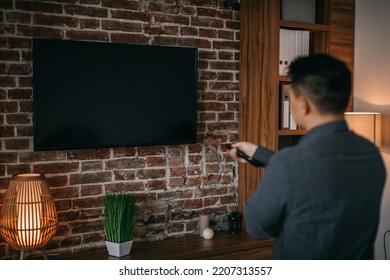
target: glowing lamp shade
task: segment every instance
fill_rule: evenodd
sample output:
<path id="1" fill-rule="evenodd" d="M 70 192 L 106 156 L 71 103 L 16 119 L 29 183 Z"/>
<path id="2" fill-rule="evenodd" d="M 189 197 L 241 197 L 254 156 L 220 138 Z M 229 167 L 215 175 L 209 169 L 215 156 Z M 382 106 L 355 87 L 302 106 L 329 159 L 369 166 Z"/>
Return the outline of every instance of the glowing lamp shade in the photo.
<path id="1" fill-rule="evenodd" d="M 32 174 L 23 174 L 13 175 L 4 199 L 0 219 L 0 232 L 5 241 L 15 249 L 26 250 L 41 248 L 46 245 L 55 234 L 57 228 L 58 222 L 57 214 L 53 198 L 50 192 L 45 176 L 41 174 L 30 173 Z"/>
<path id="2" fill-rule="evenodd" d="M 362 112 L 349 112 L 345 114 L 345 118 L 347 123 L 350 130 L 361 136 L 366 138 L 372 142 L 378 147 L 382 146 L 381 145 L 381 117 L 380 113 Z"/>

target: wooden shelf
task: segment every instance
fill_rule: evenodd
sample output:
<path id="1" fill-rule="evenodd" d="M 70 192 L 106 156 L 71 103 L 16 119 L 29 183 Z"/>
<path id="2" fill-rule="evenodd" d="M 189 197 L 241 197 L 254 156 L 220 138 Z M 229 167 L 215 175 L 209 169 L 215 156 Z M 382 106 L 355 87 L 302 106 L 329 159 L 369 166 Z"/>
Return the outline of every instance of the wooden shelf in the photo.
<path id="1" fill-rule="evenodd" d="M 286 83 L 291 83 L 291 77 L 289 76 L 279 76 L 279 82 Z"/>
<path id="2" fill-rule="evenodd" d="M 330 25 L 322 24 L 304 23 L 288 21 L 282 21 L 281 19 L 280 23 L 280 27 L 282 28 L 293 29 L 303 30 L 313 32 L 330 32 Z"/>
<path id="3" fill-rule="evenodd" d="M 242 259 L 246 260 L 255 259 L 270 259 L 272 254 L 273 239 L 261 240 L 253 240 L 247 233 L 231 234 L 224 232 L 216 233 L 213 239 L 207 240 L 198 236 L 190 236 L 158 241 L 149 241 L 133 242 L 130 255 L 120 258 L 122 260 L 170 260 L 209 259 Z M 55 256 L 49 256 L 49 259 L 66 260 L 97 260 L 118 259 L 118 258 L 109 256 L 106 248 L 97 249 Z"/>
<path id="4" fill-rule="evenodd" d="M 299 135 L 303 135 L 307 132 L 304 130 L 289 130 L 285 129 L 287 130 L 278 130 L 277 134 L 279 135 L 277 136 L 290 136 Z"/>

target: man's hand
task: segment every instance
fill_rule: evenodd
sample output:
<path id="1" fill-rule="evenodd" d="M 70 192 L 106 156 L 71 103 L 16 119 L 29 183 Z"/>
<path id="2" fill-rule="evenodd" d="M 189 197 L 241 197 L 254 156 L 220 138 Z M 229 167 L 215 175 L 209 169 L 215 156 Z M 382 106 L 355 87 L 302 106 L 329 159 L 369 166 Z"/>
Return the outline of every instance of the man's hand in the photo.
<path id="1" fill-rule="evenodd" d="M 230 156 L 234 159 L 244 163 L 248 162 L 246 160 L 242 158 L 237 156 L 237 149 L 238 149 L 246 154 L 251 158 L 254 154 L 258 146 L 252 143 L 246 142 L 238 142 L 231 145 L 231 149 L 228 151 Z"/>

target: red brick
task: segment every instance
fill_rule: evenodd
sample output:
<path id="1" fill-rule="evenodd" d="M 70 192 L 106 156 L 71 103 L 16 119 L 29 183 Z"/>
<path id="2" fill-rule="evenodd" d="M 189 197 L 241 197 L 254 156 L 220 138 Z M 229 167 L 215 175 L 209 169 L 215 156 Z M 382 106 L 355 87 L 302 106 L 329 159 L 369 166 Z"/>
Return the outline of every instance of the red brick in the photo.
<path id="1" fill-rule="evenodd" d="M 234 79 L 234 74 L 229 72 L 218 72 L 217 75 L 217 80 L 222 81 L 220 80 L 233 81 Z"/>
<path id="2" fill-rule="evenodd" d="M 76 246 L 81 244 L 81 236 L 68 236 L 60 240 L 60 246 L 61 248 L 72 247 Z"/>
<path id="3" fill-rule="evenodd" d="M 194 177 L 192 178 L 188 178 L 186 183 L 188 187 L 200 187 L 202 183 L 202 179 L 198 177 Z"/>
<path id="4" fill-rule="evenodd" d="M 198 36 L 198 29 L 194 27 L 189 27 L 184 26 L 180 27 L 180 35 L 185 36 Z"/>
<path id="5" fill-rule="evenodd" d="M 185 16 L 176 15 L 164 14 L 159 13 L 161 14 L 156 14 L 154 17 L 155 22 L 159 22 L 174 23 L 181 25 L 188 25 L 190 24 L 190 20 L 189 17 Z"/>
<path id="6" fill-rule="evenodd" d="M 130 192 L 143 191 L 145 190 L 145 186 L 143 182 L 130 182 L 126 183 L 114 183 L 106 184 L 105 188 L 105 192 L 107 193 L 118 192 Z"/>
<path id="7" fill-rule="evenodd" d="M 149 22 L 150 20 L 150 15 L 146 13 L 135 11 L 137 12 L 125 10 L 112 10 L 111 12 L 111 16 L 112 18 L 121 19 L 125 19 L 134 21 L 138 21 Z M 119 2 L 123 2 L 125 1 L 121 1 Z"/>
<path id="8" fill-rule="evenodd" d="M 187 190 L 168 191 L 162 192 L 163 193 L 158 193 L 158 199 L 161 200 L 167 200 L 184 199 L 188 199 L 193 197 L 193 195 L 194 195 L 192 190 L 187 189 Z"/>
<path id="9" fill-rule="evenodd" d="M 31 49 L 32 45 L 32 41 L 31 38 L 26 38 L 12 37 L 8 37 L 7 40 L 7 45 L 9 49 L 20 48 L 22 48 Z"/>
<path id="10" fill-rule="evenodd" d="M 187 172 L 189 176 L 195 176 L 195 175 L 199 176 L 202 172 L 203 169 L 202 166 L 201 166 L 192 165 L 188 167 L 188 171 Z"/>
<path id="11" fill-rule="evenodd" d="M 102 186 L 100 185 L 82 185 L 81 188 L 81 196 L 85 196 L 98 195 L 103 193 L 102 190 Z"/>
<path id="12" fill-rule="evenodd" d="M 32 77 L 19 77 L 19 87 L 31 87 L 33 86 L 33 82 Z"/>
<path id="13" fill-rule="evenodd" d="M 170 224 L 169 222 L 168 231 L 169 233 L 173 233 L 180 232 L 184 231 L 184 228 L 185 226 L 183 222 L 171 222 Z"/>
<path id="14" fill-rule="evenodd" d="M 226 110 L 226 106 L 224 103 L 210 102 L 199 102 L 198 105 L 198 109 L 201 111 L 224 111 Z"/>
<path id="15" fill-rule="evenodd" d="M 0 162 L 3 163 L 15 163 L 17 160 L 18 156 L 16 152 L 0 152 Z"/>
<path id="16" fill-rule="evenodd" d="M 76 209 L 80 208 L 81 209 L 103 207 L 103 197 L 93 197 L 91 198 L 74 199 L 73 202 L 73 208 Z"/>
<path id="17" fill-rule="evenodd" d="M 80 218 L 80 214 L 79 211 L 74 211 L 60 212 L 59 210 L 58 214 L 58 218 L 59 222 L 71 221 L 75 221 L 79 219 Z"/>
<path id="18" fill-rule="evenodd" d="M 146 185 L 147 189 L 152 190 L 164 190 L 166 187 L 166 181 L 164 180 L 154 180 L 152 181 L 148 181 Z"/>
<path id="19" fill-rule="evenodd" d="M 140 179 L 158 179 L 165 178 L 165 169 L 142 169 L 138 171 L 137 172 L 137 177 Z"/>
<path id="20" fill-rule="evenodd" d="M 105 240 L 104 234 L 99 232 L 97 233 L 84 234 L 81 236 L 82 240 L 82 244 L 86 244 L 91 243 L 101 242 Z"/>
<path id="21" fill-rule="evenodd" d="M 126 158 L 128 159 L 124 159 L 108 160 L 106 163 L 106 169 L 111 170 L 116 169 L 114 170 L 123 169 L 129 169 L 140 168 L 144 168 L 146 163 L 146 160 L 142 158 Z"/>
<path id="22" fill-rule="evenodd" d="M 199 79 L 204 80 L 216 80 L 217 74 L 216 72 L 210 71 L 200 71 L 200 74 Z"/>
<path id="23" fill-rule="evenodd" d="M 211 90 L 239 90 L 238 83 L 226 82 L 211 82 L 209 86 Z"/>
<path id="24" fill-rule="evenodd" d="M 209 60 L 213 60 L 217 59 L 217 53 L 216 51 L 206 50 L 199 50 L 198 55 L 200 60 L 201 59 Z"/>
<path id="25" fill-rule="evenodd" d="M 0 102 L 0 113 L 16 113 L 18 110 L 18 103 L 16 102 Z"/>
<path id="26" fill-rule="evenodd" d="M 83 150 L 78 150 L 68 151 L 67 154 L 67 159 L 70 160 L 87 160 L 108 159 L 110 156 L 110 150 L 108 149 L 85 149 Z"/>
<path id="27" fill-rule="evenodd" d="M 0 76 L 0 83 L 2 86 L 3 87 L 15 87 L 16 83 L 15 78 L 13 77 L 4 77 Z"/>
<path id="28" fill-rule="evenodd" d="M 21 162 L 33 162 L 46 161 L 50 161 L 65 160 L 66 158 L 66 152 L 64 151 L 48 151 L 46 152 L 36 152 L 24 153 L 20 153 L 19 156 Z"/>
<path id="29" fill-rule="evenodd" d="M 217 38 L 217 31 L 212 29 L 203 28 L 199 28 L 199 37 L 212 38 Z"/>
<path id="30" fill-rule="evenodd" d="M 20 112 L 28 113 L 32 113 L 33 111 L 33 102 L 31 101 L 21 101 L 19 102 Z"/>
<path id="31" fill-rule="evenodd" d="M 78 40 L 82 40 L 101 41 L 109 41 L 109 35 L 107 32 L 99 31 L 88 31 L 82 30 L 84 31 L 71 30 L 67 30 L 66 32 L 66 36 L 71 39 Z"/>
<path id="32" fill-rule="evenodd" d="M 79 188 L 77 187 L 66 187 L 62 188 L 54 188 L 51 190 L 52 196 L 53 194 L 54 199 L 75 198 L 79 196 Z"/>
<path id="33" fill-rule="evenodd" d="M 66 175 L 49 175 L 51 176 L 47 176 L 48 183 L 51 189 L 52 188 L 61 187 L 69 185 L 68 184 L 68 179 Z"/>
<path id="34" fill-rule="evenodd" d="M 231 112 L 220 112 L 222 113 L 218 113 L 218 121 L 232 121 L 236 120 L 236 118 L 235 113 Z"/>
<path id="35" fill-rule="evenodd" d="M 32 18 L 31 14 L 27 13 L 15 12 L 11 12 L 6 14 L 6 18 L 9 23 L 22 23 L 27 24 L 31 23 L 31 18 Z"/>
<path id="36" fill-rule="evenodd" d="M 99 231 L 102 231 L 103 229 L 103 225 L 101 220 L 97 220 L 99 221 L 87 221 L 70 223 L 71 232 L 74 234 L 87 233 Z"/>
<path id="37" fill-rule="evenodd" d="M 111 40 L 112 42 L 121 43 L 143 44 L 147 44 L 148 40 L 148 38 L 142 34 L 133 34 L 115 33 L 111 33 Z"/>
<path id="38" fill-rule="evenodd" d="M 240 30 L 240 22 L 238 21 L 231 21 L 227 20 L 226 23 L 226 27 L 230 29 L 239 30 Z"/>
<path id="39" fill-rule="evenodd" d="M 37 14 L 33 16 L 33 21 L 35 25 L 55 26 L 64 27 L 62 26 L 73 27 L 78 27 L 79 21 L 77 18 L 71 17 L 57 16 L 49 15 Z"/>
<path id="40" fill-rule="evenodd" d="M 16 1 L 15 5 L 17 10 L 18 9 L 27 11 L 46 12 L 61 14 L 62 12 L 62 8 L 61 4 L 50 3 L 31 1 Z"/>
<path id="41" fill-rule="evenodd" d="M 176 168 L 170 168 L 170 177 L 182 177 L 186 175 L 186 169 L 183 167 L 178 167 Z"/>
<path id="42" fill-rule="evenodd" d="M 63 36 L 63 30 L 59 29 L 43 27 L 31 26 L 22 25 L 18 25 L 17 28 L 17 34 L 22 36 L 35 37 L 45 37 L 55 39 L 61 39 Z"/>
<path id="43" fill-rule="evenodd" d="M 136 155 L 137 151 L 137 149 L 135 148 L 114 148 L 113 150 L 113 154 L 114 158 L 119 157 L 134 157 Z"/>
<path id="44" fill-rule="evenodd" d="M 183 46 L 193 47 L 198 48 L 204 48 L 206 49 L 211 47 L 211 43 L 210 41 L 206 39 L 196 38 L 178 38 L 178 45 Z"/>
<path id="45" fill-rule="evenodd" d="M 12 174 L 29 173 L 31 173 L 31 170 L 30 165 L 26 164 L 17 164 L 13 165 L 7 165 L 7 173 L 11 175 Z"/>
<path id="46" fill-rule="evenodd" d="M 163 155 L 165 152 L 165 148 L 161 146 L 155 146 L 157 147 L 152 146 L 150 147 L 139 147 L 138 149 L 138 153 L 140 157 L 144 156 L 148 156 Z"/>
<path id="47" fill-rule="evenodd" d="M 103 170 L 103 163 L 100 161 L 94 161 L 90 162 L 82 162 L 81 165 L 81 170 L 82 172 L 95 171 L 99 171 Z"/>
<path id="48" fill-rule="evenodd" d="M 169 181 L 169 187 L 181 187 L 185 186 L 186 179 L 184 177 L 181 177 L 177 178 L 170 178 Z"/>
<path id="49" fill-rule="evenodd" d="M 146 161 L 146 165 L 149 167 L 165 166 L 166 165 L 166 161 L 165 157 L 147 157 Z"/>
<path id="50" fill-rule="evenodd" d="M 213 44 L 213 49 L 221 49 L 238 50 L 239 48 L 239 42 L 237 41 L 214 41 Z"/>
<path id="51" fill-rule="evenodd" d="M 67 14 L 74 15 L 80 15 L 93 17 L 98 18 L 107 18 L 108 16 L 108 9 L 104 8 L 90 7 L 75 5 L 66 5 L 65 7 L 65 11 Z"/>
<path id="52" fill-rule="evenodd" d="M 203 207 L 215 206 L 219 204 L 216 203 L 218 203 L 220 198 L 218 197 L 208 197 L 203 199 Z"/>
<path id="53" fill-rule="evenodd" d="M 153 45 L 177 45 L 177 37 L 158 36 L 156 36 L 151 43 Z"/>
<path id="54" fill-rule="evenodd" d="M 142 24 L 140 23 L 133 23 L 108 20 L 103 20 L 101 24 L 102 24 L 102 29 L 107 30 L 112 30 L 130 32 L 138 32 L 142 31 Z"/>
<path id="55" fill-rule="evenodd" d="M 123 170 L 121 171 L 114 171 L 114 179 L 119 181 L 124 180 L 128 181 L 129 180 L 134 180 L 136 177 L 136 171 L 134 170 Z"/>
<path id="56" fill-rule="evenodd" d="M 239 64 L 238 62 L 222 61 L 224 62 L 218 61 L 214 61 L 210 62 L 210 69 L 223 70 L 239 70 Z"/>
<path id="57" fill-rule="evenodd" d="M 70 210 L 72 205 L 71 200 L 55 200 L 55 203 L 57 212 L 63 211 L 66 210 Z"/>
<path id="58" fill-rule="evenodd" d="M 82 184 L 89 184 L 100 183 L 109 182 L 112 180 L 112 176 L 111 172 L 107 172 L 105 171 L 103 172 L 88 173 L 80 174 L 72 174 L 70 177 L 70 183 L 71 185 Z"/>
<path id="59" fill-rule="evenodd" d="M 114 0 L 102 0 L 101 3 L 103 7 L 115 8 L 129 10 L 139 10 L 140 8 L 139 1 L 132 1 Z"/>
<path id="60" fill-rule="evenodd" d="M 172 157 L 168 159 L 169 163 L 169 166 L 172 167 L 179 167 L 184 165 L 184 158 L 182 157 Z"/>
<path id="61" fill-rule="evenodd" d="M 51 174 L 68 173 L 75 172 L 79 171 L 79 165 L 78 161 L 73 163 L 56 163 L 40 164 L 34 165 L 33 169 L 34 171 L 35 172 L 47 174 Z"/>
<path id="62" fill-rule="evenodd" d="M 216 9 L 212 9 L 208 8 L 198 7 L 197 10 L 197 16 L 203 16 L 215 18 L 216 17 L 217 11 Z"/>
<path id="63" fill-rule="evenodd" d="M 30 147 L 30 143 L 29 139 L 6 139 L 5 142 L 5 146 L 6 150 L 22 150 L 29 149 Z"/>
<path id="64" fill-rule="evenodd" d="M 201 26 L 211 28 L 209 27 L 216 28 L 223 28 L 224 26 L 224 21 L 220 19 L 212 18 L 207 18 L 193 17 L 191 22 L 193 26 Z"/>
<path id="65" fill-rule="evenodd" d="M 79 19 L 80 24 L 80 28 L 83 29 L 96 29 L 100 28 L 100 22 L 99 20 L 91 19 Z"/>

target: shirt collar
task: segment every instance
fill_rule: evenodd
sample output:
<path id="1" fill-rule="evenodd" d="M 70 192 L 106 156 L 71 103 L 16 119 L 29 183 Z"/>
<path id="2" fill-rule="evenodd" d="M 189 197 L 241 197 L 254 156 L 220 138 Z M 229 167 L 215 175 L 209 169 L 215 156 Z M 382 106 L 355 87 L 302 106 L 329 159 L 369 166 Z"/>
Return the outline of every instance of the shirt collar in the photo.
<path id="1" fill-rule="evenodd" d="M 299 141 L 300 143 L 305 141 L 310 138 L 315 137 L 322 134 L 327 134 L 339 132 L 347 131 L 349 130 L 347 124 L 345 120 L 339 120 L 341 121 L 337 121 L 331 122 L 317 126 L 308 131 Z"/>

